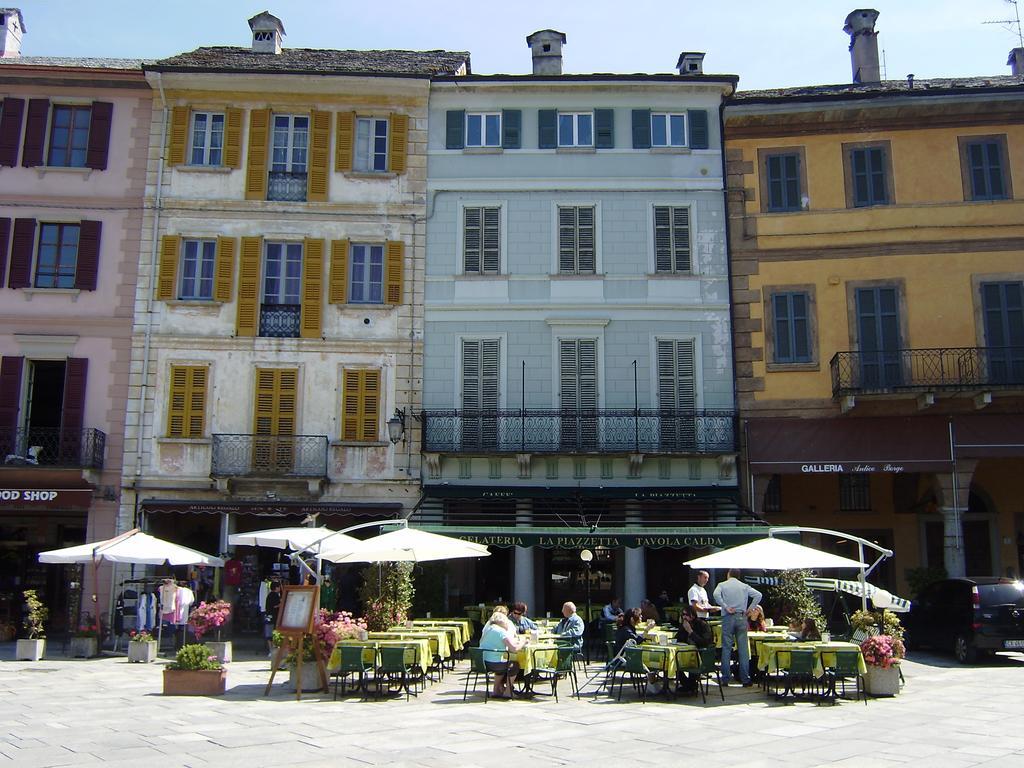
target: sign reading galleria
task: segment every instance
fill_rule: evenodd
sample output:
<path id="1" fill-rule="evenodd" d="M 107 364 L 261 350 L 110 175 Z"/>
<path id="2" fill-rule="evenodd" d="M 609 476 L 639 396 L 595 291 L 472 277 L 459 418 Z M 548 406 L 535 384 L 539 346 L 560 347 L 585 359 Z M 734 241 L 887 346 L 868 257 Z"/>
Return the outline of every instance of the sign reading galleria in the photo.
<path id="1" fill-rule="evenodd" d="M 903 473 L 905 469 L 904 465 L 887 463 L 883 464 L 850 464 L 846 465 L 839 463 L 835 464 L 802 464 L 801 473 Z"/>

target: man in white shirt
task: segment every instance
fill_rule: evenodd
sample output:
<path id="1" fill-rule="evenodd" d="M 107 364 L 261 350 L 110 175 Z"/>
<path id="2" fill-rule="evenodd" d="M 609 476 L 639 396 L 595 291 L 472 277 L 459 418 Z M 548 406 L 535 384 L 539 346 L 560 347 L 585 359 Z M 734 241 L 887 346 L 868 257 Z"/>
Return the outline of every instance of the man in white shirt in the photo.
<path id="1" fill-rule="evenodd" d="M 722 644 L 721 677 L 723 685 L 728 685 L 731 674 L 731 656 L 734 637 L 738 650 L 740 679 L 744 688 L 752 685 L 749 673 L 749 647 L 747 633 L 747 611 L 761 603 L 762 593 L 740 581 L 741 573 L 740 569 L 729 569 L 727 580 L 719 584 L 714 591 L 714 599 L 722 609 Z"/>
<path id="2" fill-rule="evenodd" d="M 705 587 L 709 580 L 709 572 L 701 570 L 697 573 L 696 583 L 692 585 L 688 592 L 687 597 L 688 602 L 694 609 L 697 616 L 704 619 L 708 618 L 710 612 L 718 612 L 720 608 L 709 603 L 708 594 Z"/>

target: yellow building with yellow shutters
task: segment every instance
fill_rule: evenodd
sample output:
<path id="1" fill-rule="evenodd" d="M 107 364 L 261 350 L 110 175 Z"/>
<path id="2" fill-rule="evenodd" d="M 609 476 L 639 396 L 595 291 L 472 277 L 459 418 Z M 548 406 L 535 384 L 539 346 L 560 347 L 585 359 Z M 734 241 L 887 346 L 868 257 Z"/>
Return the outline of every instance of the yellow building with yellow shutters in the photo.
<path id="1" fill-rule="evenodd" d="M 896 551 L 872 579 L 900 592 L 914 589 L 930 567 L 955 575 L 1020 575 L 1024 550 L 1024 509 L 1019 480 L 1024 471 L 1024 83 L 1018 75 L 940 80 L 879 81 L 872 12 L 865 9 L 846 19 L 855 70 L 854 84 L 738 93 L 724 110 L 737 392 L 744 454 L 741 470 L 747 501 L 768 523 L 849 531 Z M 804 541 L 851 556 L 857 551 L 827 534 L 804 534 Z"/>
<path id="2" fill-rule="evenodd" d="M 204 47 L 145 66 L 155 96 L 133 343 L 122 529 L 141 523 L 156 534 L 208 552 L 227 552 L 230 533 L 300 524 L 308 520 L 337 529 L 366 520 L 397 516 L 418 501 L 420 391 L 422 361 L 427 102 L 431 75 L 468 72 L 468 53 L 321 50 L 282 48 L 283 22 L 266 12 L 249 20 L 253 35 L 251 48 Z M 238 550 L 246 580 L 269 575 L 266 550 Z M 236 597 L 252 617 L 260 607 L 247 581 Z"/>

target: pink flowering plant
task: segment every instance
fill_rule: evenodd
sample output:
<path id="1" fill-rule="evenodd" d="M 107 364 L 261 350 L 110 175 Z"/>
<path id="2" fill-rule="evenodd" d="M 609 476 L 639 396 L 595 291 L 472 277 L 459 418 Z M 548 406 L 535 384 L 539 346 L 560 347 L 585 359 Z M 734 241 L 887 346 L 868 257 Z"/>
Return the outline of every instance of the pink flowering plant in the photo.
<path id="1" fill-rule="evenodd" d="M 130 642 L 153 642 L 156 640 L 148 630 L 134 631 L 134 630 L 129 633 Z"/>
<path id="2" fill-rule="evenodd" d="M 354 617 L 351 613 L 344 611 L 333 613 L 325 609 L 320 609 L 314 618 L 314 630 L 325 657 L 330 655 L 339 640 L 358 639 L 367 628 L 366 619 Z M 303 639 L 302 662 L 310 662 L 314 660 L 313 647 L 309 637 Z M 284 641 L 284 636 L 275 630 L 272 635 L 272 646 L 279 647 Z M 292 667 L 297 663 L 297 655 L 293 648 L 284 661 Z"/>
<path id="3" fill-rule="evenodd" d="M 197 640 L 201 640 L 204 635 L 216 629 L 218 638 L 221 626 L 227 621 L 231 613 L 231 604 L 225 601 L 215 601 L 209 603 L 203 602 L 192 612 L 188 620 L 188 624 L 192 629 Z"/>
<path id="4" fill-rule="evenodd" d="M 888 635 L 878 635 L 866 638 L 860 645 L 866 664 L 887 669 L 905 657 L 905 647 L 902 640 Z"/>
<path id="5" fill-rule="evenodd" d="M 101 635 L 101 626 L 99 621 L 93 617 L 91 613 L 85 613 L 81 623 L 74 633 L 74 637 L 79 638 L 99 638 Z"/>

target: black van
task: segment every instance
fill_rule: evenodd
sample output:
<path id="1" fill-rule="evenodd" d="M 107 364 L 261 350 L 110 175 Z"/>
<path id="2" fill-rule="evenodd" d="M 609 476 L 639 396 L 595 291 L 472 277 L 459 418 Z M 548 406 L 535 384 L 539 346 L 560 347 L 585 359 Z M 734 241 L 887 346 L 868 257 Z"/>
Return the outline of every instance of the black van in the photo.
<path id="1" fill-rule="evenodd" d="M 980 654 L 1002 651 L 1024 651 L 1024 582 L 1002 577 L 965 577 L 945 579 L 929 585 L 911 605 L 911 609 L 904 619 L 907 643 L 912 647 L 929 647 L 942 650 L 951 650 L 960 663 L 974 663 Z"/>

